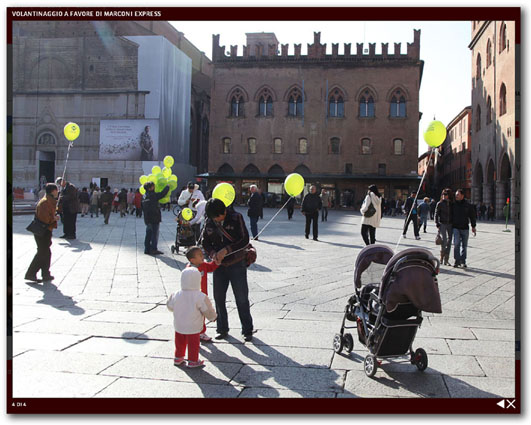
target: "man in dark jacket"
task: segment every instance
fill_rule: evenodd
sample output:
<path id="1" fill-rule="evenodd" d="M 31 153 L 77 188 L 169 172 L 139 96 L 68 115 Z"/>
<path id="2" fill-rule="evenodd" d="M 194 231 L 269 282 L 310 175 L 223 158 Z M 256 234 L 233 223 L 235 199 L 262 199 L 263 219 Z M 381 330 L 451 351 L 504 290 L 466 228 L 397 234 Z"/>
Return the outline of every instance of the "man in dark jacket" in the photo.
<path id="1" fill-rule="evenodd" d="M 450 194 L 451 190 L 448 188 L 443 190 L 441 200 L 437 203 L 434 216 L 437 228 L 442 238 L 440 257 L 440 264 L 449 265 L 449 257 L 453 234 L 452 227 L 452 214 L 453 204 L 450 200 Z"/>
<path id="2" fill-rule="evenodd" d="M 60 177 L 56 179 L 56 184 L 62 188 L 59 198 L 58 205 L 58 210 L 62 213 L 63 221 L 63 230 L 64 234 L 60 238 L 69 239 L 76 239 L 76 224 L 77 214 L 79 210 L 79 201 L 77 188 L 69 182 L 68 182 Z"/>
<path id="3" fill-rule="evenodd" d="M 127 190 L 124 188 L 122 188 L 118 195 L 119 209 L 120 213 L 120 217 L 125 217 L 127 214 Z"/>
<path id="4" fill-rule="evenodd" d="M 259 193 L 256 185 L 251 185 L 250 188 L 251 195 L 249 199 L 247 204 L 249 208 L 247 214 L 250 219 L 250 223 L 251 231 L 253 238 L 257 240 L 256 236 L 258 235 L 257 223 L 262 211 L 262 199 Z"/>
<path id="5" fill-rule="evenodd" d="M 110 186 L 107 186 L 104 193 L 102 193 L 101 198 L 101 207 L 102 213 L 104 216 L 104 224 L 108 224 L 110 214 L 112 210 L 112 205 L 114 197 L 113 193 L 111 193 L 111 189 Z"/>
<path id="6" fill-rule="evenodd" d="M 156 255 L 164 253 L 158 250 L 157 245 L 158 245 L 159 229 L 161 218 L 161 214 L 159 200 L 165 197 L 169 190 L 169 186 L 167 186 L 160 192 L 155 192 L 155 184 L 152 182 L 148 182 L 143 185 L 146 193 L 142 202 L 142 206 L 144 214 L 144 220 L 146 225 L 145 248 L 144 253 L 150 255 Z"/>
<path id="7" fill-rule="evenodd" d="M 305 235 L 306 239 L 309 239 L 310 226 L 313 219 L 313 225 L 312 230 L 313 236 L 313 240 L 316 241 L 318 240 L 318 223 L 319 211 L 322 207 L 322 203 L 321 199 L 317 193 L 317 188 L 313 184 L 310 188 L 310 193 L 306 194 L 302 202 L 301 211 L 306 218 Z"/>
<path id="8" fill-rule="evenodd" d="M 241 324 L 242 334 L 246 341 L 252 341 L 253 323 L 248 295 L 247 268 L 245 247 L 249 244 L 249 235 L 242 215 L 231 208 L 227 208 L 221 200 L 214 198 L 210 198 L 205 207 L 205 213 L 207 217 L 201 243 L 206 253 L 220 266 L 213 272 L 213 287 L 217 318 L 217 334 L 215 339 L 225 339 L 229 331 L 228 317 L 226 305 L 226 294 L 230 283 L 232 287 Z"/>
<path id="9" fill-rule="evenodd" d="M 413 191 L 410 197 L 407 198 L 404 208 L 406 216 L 406 219 L 403 231 L 403 238 L 406 238 L 406 235 L 408 228 L 410 222 L 413 222 L 414 229 L 414 233 L 416 240 L 420 240 L 419 232 L 418 219 L 418 206 L 416 198 L 416 191 Z"/>
<path id="10" fill-rule="evenodd" d="M 455 196 L 455 201 L 453 205 L 452 221 L 454 244 L 454 256 L 455 262 L 454 267 L 467 267 L 466 262 L 468 238 L 469 236 L 469 222 L 470 222 L 474 236 L 476 235 L 476 210 L 464 197 L 464 193 L 463 189 L 457 189 Z"/>

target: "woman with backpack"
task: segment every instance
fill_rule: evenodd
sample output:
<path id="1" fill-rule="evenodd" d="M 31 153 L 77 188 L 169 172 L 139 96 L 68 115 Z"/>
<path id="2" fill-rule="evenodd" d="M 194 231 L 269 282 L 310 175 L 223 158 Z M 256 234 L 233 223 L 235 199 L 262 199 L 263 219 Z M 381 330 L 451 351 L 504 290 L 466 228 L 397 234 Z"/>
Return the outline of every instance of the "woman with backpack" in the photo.
<path id="1" fill-rule="evenodd" d="M 381 216 L 381 196 L 376 185 L 372 185 L 367 189 L 369 189 L 361 207 L 360 211 L 362 215 L 361 226 L 362 224 L 361 231 L 362 237 L 366 245 L 373 244 L 376 242 L 375 236 L 376 232 L 376 228 L 380 226 Z"/>

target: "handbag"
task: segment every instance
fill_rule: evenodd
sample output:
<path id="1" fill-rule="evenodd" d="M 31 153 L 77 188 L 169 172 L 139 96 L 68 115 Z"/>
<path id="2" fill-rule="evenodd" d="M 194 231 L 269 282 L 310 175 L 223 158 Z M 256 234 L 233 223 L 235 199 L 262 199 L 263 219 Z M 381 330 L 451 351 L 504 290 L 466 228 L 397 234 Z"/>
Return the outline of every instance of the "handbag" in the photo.
<path id="1" fill-rule="evenodd" d="M 256 262 L 257 256 L 257 252 L 256 250 L 251 243 L 248 243 L 247 246 L 242 249 L 245 253 L 246 265 L 248 267 L 255 262 Z M 226 237 L 229 241 L 233 242 L 234 240 L 223 228 L 216 223 L 216 227 L 218 231 L 221 235 Z M 238 251 L 233 251 L 236 252 Z"/>
<path id="2" fill-rule="evenodd" d="M 438 245 L 442 245 L 443 240 L 442 239 L 442 235 L 441 237 L 440 231 L 439 231 L 436 236 L 435 240 L 435 244 Z"/>
<path id="3" fill-rule="evenodd" d="M 42 222 L 35 216 L 33 220 L 26 228 L 26 230 L 30 231 L 32 233 L 36 236 L 43 236 L 46 232 L 48 229 L 48 224 Z"/>
<path id="4" fill-rule="evenodd" d="M 367 211 L 364 212 L 364 217 L 372 217 L 376 212 L 376 210 L 371 201 L 371 202 L 367 210 Z"/>

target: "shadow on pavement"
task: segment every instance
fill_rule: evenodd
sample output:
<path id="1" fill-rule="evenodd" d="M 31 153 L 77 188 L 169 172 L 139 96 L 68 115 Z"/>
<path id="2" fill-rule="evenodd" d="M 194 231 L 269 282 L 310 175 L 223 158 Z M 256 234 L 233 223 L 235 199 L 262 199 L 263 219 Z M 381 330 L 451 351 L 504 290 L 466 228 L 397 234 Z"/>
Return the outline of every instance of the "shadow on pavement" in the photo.
<path id="1" fill-rule="evenodd" d="M 92 249 L 91 245 L 89 243 L 78 241 L 80 240 L 74 239 L 76 240 L 63 240 L 66 242 L 59 242 L 58 244 L 62 246 L 74 248 L 72 252 L 78 252 L 90 250 Z"/>
<path id="2" fill-rule="evenodd" d="M 62 311 L 66 311 L 73 315 L 81 315 L 85 313 L 84 309 L 76 305 L 76 303 L 72 297 L 64 295 L 55 285 L 50 282 L 44 282 L 43 284 L 35 283 L 27 283 L 25 284 L 43 292 L 43 298 L 36 303 L 41 304 L 45 304 Z"/>
<path id="3" fill-rule="evenodd" d="M 292 245 L 275 242 L 267 241 L 268 240 L 259 239 L 258 243 L 264 243 L 270 245 L 278 246 L 283 248 L 287 248 L 300 250 L 304 250 L 305 249 L 301 247 L 296 245 Z"/>
<path id="4" fill-rule="evenodd" d="M 169 257 L 165 255 L 157 255 L 155 258 L 160 261 L 173 268 L 176 268 L 182 271 L 186 266 L 186 264 L 188 263 L 179 261 L 177 258 L 173 257 Z"/>
<path id="5" fill-rule="evenodd" d="M 133 344 L 145 344 L 150 341 L 147 335 L 145 334 L 131 331 L 129 332 L 123 332 L 121 338 L 127 342 Z"/>
<path id="6" fill-rule="evenodd" d="M 273 271 L 269 268 L 256 263 L 253 263 L 252 265 L 248 267 L 248 270 L 252 270 L 262 272 L 269 272 Z"/>

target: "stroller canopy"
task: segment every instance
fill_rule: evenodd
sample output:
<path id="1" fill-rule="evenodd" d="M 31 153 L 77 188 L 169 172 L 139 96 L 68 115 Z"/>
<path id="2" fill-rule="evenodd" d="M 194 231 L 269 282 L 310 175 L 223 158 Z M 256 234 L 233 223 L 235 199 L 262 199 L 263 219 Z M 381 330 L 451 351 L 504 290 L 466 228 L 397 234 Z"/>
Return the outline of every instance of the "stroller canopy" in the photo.
<path id="1" fill-rule="evenodd" d="M 402 251 L 393 256 L 389 261 L 384 272 L 380 289 L 380 298 L 384 303 L 388 312 L 395 310 L 398 304 L 411 302 L 418 309 L 426 312 L 441 313 L 442 311 L 440 296 L 436 276 L 439 263 L 429 250 L 422 248 L 411 248 Z"/>
<path id="2" fill-rule="evenodd" d="M 366 247 L 359 253 L 355 263 L 354 282 L 355 287 L 359 289 L 362 285 L 362 275 L 369 267 L 373 263 L 384 265 L 388 264 L 388 263 L 393 256 L 393 251 L 387 246 L 379 244 L 373 244 Z"/>

